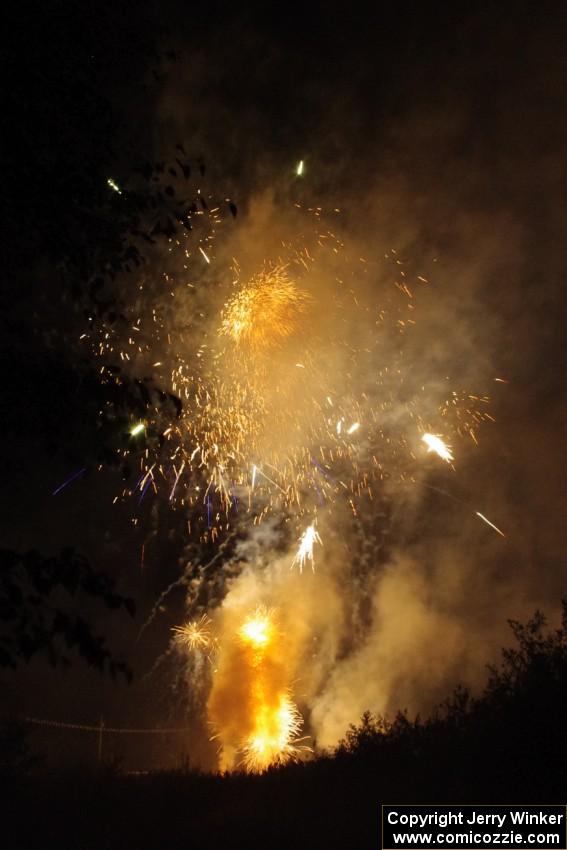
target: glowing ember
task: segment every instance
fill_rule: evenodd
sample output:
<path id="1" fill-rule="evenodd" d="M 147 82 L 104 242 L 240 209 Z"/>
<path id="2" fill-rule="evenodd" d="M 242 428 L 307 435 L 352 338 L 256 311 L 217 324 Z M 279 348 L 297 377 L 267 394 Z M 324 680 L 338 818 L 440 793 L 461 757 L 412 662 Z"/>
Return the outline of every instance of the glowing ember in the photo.
<path id="1" fill-rule="evenodd" d="M 119 194 L 122 194 L 122 191 L 118 185 L 113 179 L 114 178 L 108 178 L 107 181 L 107 185 L 114 191 Z"/>

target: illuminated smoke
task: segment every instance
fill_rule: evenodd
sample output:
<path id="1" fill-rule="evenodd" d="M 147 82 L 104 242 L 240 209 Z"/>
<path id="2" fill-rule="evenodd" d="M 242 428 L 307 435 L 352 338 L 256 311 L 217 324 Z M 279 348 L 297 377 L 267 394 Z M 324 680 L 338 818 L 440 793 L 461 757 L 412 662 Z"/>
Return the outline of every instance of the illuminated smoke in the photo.
<path id="1" fill-rule="evenodd" d="M 221 542 L 235 525 L 263 523 L 269 515 L 291 515 L 297 532 L 328 504 L 343 502 L 355 516 L 364 500 L 372 501 L 387 479 L 407 480 L 416 476 L 421 459 L 411 449 L 422 432 L 429 448 L 449 463 L 453 450 L 431 431 L 442 422 L 449 440 L 475 440 L 480 423 L 491 417 L 484 408 L 490 399 L 451 388 L 423 357 L 407 356 L 420 321 L 413 291 L 427 286 L 424 277 L 411 272 L 393 250 L 373 265 L 340 235 L 340 212 L 294 207 L 276 255 L 262 255 L 274 225 L 265 221 L 264 232 L 246 238 L 255 239 L 253 268 L 262 269 L 245 276 L 234 258 L 227 261 L 219 245 L 223 234 L 219 209 L 211 204 L 208 215 L 199 219 L 205 230 L 192 241 L 182 238 L 171 239 L 163 279 L 168 288 L 143 308 L 133 307 L 128 330 L 102 323 L 97 333 L 83 335 L 102 359 L 102 381 L 121 382 L 110 363 L 119 358 L 133 376 L 150 365 L 177 403 L 175 407 L 149 407 L 147 420 L 124 452 L 125 460 L 140 469 L 135 486 L 123 488 L 123 498 L 134 496 L 139 503 L 160 494 L 189 513 L 189 535 L 203 542 Z M 368 297 L 369 287 L 378 294 Z"/>

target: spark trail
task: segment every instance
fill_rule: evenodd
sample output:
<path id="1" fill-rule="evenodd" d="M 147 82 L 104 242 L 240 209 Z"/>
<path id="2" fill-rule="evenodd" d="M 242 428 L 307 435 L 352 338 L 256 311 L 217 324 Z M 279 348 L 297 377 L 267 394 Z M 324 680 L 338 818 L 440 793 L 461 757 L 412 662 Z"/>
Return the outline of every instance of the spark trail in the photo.
<path id="1" fill-rule="evenodd" d="M 298 549 L 294 558 L 292 565 L 297 564 L 301 573 L 306 563 L 310 561 L 313 572 L 315 563 L 314 554 L 314 546 L 317 542 L 322 545 L 322 539 L 312 523 L 304 532 L 300 539 Z"/>

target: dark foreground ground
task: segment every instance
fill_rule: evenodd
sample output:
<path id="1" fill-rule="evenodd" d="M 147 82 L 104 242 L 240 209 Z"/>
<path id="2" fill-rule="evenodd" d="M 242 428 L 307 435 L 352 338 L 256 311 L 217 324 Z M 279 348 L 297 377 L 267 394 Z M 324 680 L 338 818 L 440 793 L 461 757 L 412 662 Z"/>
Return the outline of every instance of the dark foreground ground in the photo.
<path id="1" fill-rule="evenodd" d="M 420 759 L 418 753 L 407 753 L 395 764 L 376 753 L 364 758 L 348 757 L 289 768 L 258 777 L 232 776 L 225 778 L 174 773 L 154 774 L 136 777 L 68 775 L 17 782 L 4 790 L 3 847 L 19 850 L 26 848 L 93 850 L 132 848 L 139 850 L 186 850 L 190 848 L 342 848 L 379 848 L 379 802 L 560 802 L 565 800 L 567 770 L 552 770 L 543 752 L 540 759 L 525 758 L 521 746 L 516 758 L 482 747 L 474 760 L 465 752 L 438 752 L 438 758 Z"/>

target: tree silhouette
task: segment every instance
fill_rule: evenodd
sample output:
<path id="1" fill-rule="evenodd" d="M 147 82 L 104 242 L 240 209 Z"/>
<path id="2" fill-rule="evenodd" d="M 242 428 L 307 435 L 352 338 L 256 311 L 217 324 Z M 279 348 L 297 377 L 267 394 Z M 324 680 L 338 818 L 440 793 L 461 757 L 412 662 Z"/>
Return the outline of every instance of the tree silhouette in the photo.
<path id="1" fill-rule="evenodd" d="M 553 630 L 546 630 L 546 617 L 539 611 L 527 622 L 509 621 L 516 644 L 502 650 L 501 664 L 489 666 L 489 679 L 482 693 L 475 697 L 466 688 L 460 687 L 428 718 L 410 720 L 402 711 L 391 721 L 367 712 L 359 724 L 351 726 L 337 749 L 336 758 L 341 762 L 352 761 L 353 769 L 374 770 L 379 763 L 392 781 L 408 772 L 420 775 L 435 800 L 435 789 L 445 788 L 450 779 L 453 784 L 453 799 L 464 798 L 476 787 L 483 787 L 483 793 L 504 799 L 519 799 L 531 789 L 533 798 L 558 799 L 567 777 L 567 743 L 564 733 L 564 720 L 567 709 L 567 600 L 563 600 L 561 626 Z"/>
<path id="2" fill-rule="evenodd" d="M 52 666 L 69 664 L 67 650 L 74 650 L 91 666 L 102 672 L 106 670 L 113 676 L 122 674 L 131 680 L 131 672 L 124 661 L 114 659 L 101 636 L 95 634 L 86 620 L 68 610 L 67 603 L 82 594 L 103 603 L 109 609 L 126 609 L 131 616 L 136 612 L 133 601 L 116 593 L 112 579 L 104 573 L 94 570 L 85 559 L 70 549 L 64 549 L 58 557 L 45 558 L 33 551 L 22 555 L 3 548 L 0 552 L 0 666 L 14 669 L 22 662 L 27 662 L 39 653 L 46 653 Z"/>

